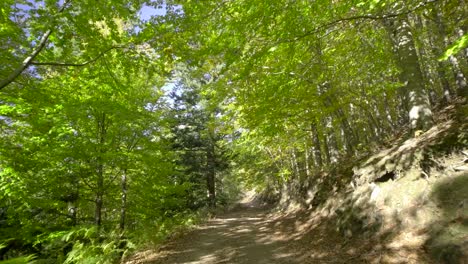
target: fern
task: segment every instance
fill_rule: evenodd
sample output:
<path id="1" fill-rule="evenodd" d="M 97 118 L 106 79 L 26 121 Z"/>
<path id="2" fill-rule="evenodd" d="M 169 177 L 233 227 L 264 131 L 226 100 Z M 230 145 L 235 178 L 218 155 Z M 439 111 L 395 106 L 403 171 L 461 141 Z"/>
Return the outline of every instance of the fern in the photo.
<path id="1" fill-rule="evenodd" d="M 30 263 L 34 263 L 35 255 L 29 255 L 27 256 L 19 257 L 7 260 L 0 261 L 0 264 L 21 264 Z"/>

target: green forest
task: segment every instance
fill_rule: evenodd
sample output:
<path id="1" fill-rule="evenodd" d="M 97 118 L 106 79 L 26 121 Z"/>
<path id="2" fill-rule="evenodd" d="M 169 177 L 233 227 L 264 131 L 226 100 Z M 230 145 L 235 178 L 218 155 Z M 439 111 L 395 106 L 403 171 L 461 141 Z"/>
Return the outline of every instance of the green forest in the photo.
<path id="1" fill-rule="evenodd" d="M 402 157 L 377 169 L 359 166 L 366 159 L 386 148 L 396 147 L 384 156 L 390 159 L 404 139 L 425 150 L 410 156 L 417 161 L 418 181 L 433 182 L 442 203 L 447 225 L 425 242 L 429 249 L 427 263 L 465 263 L 468 213 L 467 148 L 468 3 L 464 0 L 164 0 L 1 0 L 0 5 L 0 263 L 124 263 L 143 250 L 161 245 L 190 228 L 233 208 L 249 189 L 264 204 L 277 204 L 290 208 L 294 203 L 313 211 L 341 193 L 347 198 L 361 186 L 371 186 L 370 200 L 377 196 L 375 185 L 382 189 L 405 172 L 414 170 L 415 163 L 405 163 Z M 365 220 L 355 216 L 356 209 L 338 209 L 330 218 L 341 223 L 336 233 L 348 238 L 362 232 L 353 229 Z M 437 240 L 449 225 L 452 231 L 450 249 L 437 249 Z M 374 263 L 360 255 L 361 261 L 329 262 L 317 259 L 309 263 Z M 461 165 L 440 165 L 440 159 L 463 158 Z M 225 262 L 201 260 L 193 263 L 264 263 L 252 261 L 236 262 L 232 259 Z M 447 179 L 435 172 L 453 179 L 450 184 L 442 185 L 435 181 Z M 413 263 L 382 260 L 378 263 Z"/>

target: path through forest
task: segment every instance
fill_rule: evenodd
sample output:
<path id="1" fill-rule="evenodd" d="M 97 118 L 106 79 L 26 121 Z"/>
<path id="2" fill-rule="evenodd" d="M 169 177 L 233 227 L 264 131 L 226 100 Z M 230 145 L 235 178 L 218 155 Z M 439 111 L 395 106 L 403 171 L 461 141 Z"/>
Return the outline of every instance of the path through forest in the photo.
<path id="1" fill-rule="evenodd" d="M 156 252 L 152 250 L 140 253 L 128 263 L 142 263 L 187 264 L 250 263 L 259 264 L 282 263 L 347 263 L 351 256 L 341 254 L 339 237 L 335 237 L 325 230 L 322 225 L 313 224 L 313 220 L 306 223 L 297 221 L 294 217 L 280 216 L 268 213 L 268 211 L 251 203 L 244 203 L 234 210 L 211 220 L 197 229 L 165 245 Z M 307 230 L 300 231 L 305 227 L 315 227 L 313 232 Z"/>

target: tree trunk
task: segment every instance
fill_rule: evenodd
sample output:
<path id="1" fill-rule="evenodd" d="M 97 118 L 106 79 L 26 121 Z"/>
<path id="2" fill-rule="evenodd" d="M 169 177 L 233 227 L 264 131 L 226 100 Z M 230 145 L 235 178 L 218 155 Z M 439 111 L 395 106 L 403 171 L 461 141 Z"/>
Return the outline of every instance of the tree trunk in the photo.
<path id="1" fill-rule="evenodd" d="M 103 157 L 105 153 L 105 148 L 104 143 L 105 145 L 106 131 L 106 116 L 103 112 L 101 116 L 96 116 L 97 122 L 97 132 L 99 140 L 97 163 L 97 178 L 96 185 L 95 208 L 95 224 L 99 227 L 101 226 L 102 222 L 103 197 L 104 193 L 104 162 Z"/>
<path id="2" fill-rule="evenodd" d="M 467 81 L 465 76 L 461 70 L 458 61 L 456 57 L 452 55 L 449 57 L 449 61 L 452 66 L 452 69 L 456 84 L 457 88 L 457 93 L 460 95 L 466 95 L 467 85 Z M 445 48 L 443 50 L 439 50 L 440 56 L 447 46 L 448 47 L 450 43 L 447 36 L 448 35 L 443 19 L 437 10 L 434 10 L 435 20 L 439 37 L 442 39 L 438 41 L 438 44 Z"/>
<path id="3" fill-rule="evenodd" d="M 438 60 L 437 65 L 437 76 L 439 80 L 442 89 L 443 97 L 443 103 L 446 104 L 451 102 L 453 93 L 451 89 L 449 80 L 446 73 L 447 69 L 449 69 L 449 66 L 446 61 L 442 61 Z M 432 50 L 435 58 L 438 58 L 444 52 L 441 48 L 444 44 L 443 37 L 445 33 L 444 27 L 441 23 L 439 15 L 437 14 L 437 10 L 433 10 L 436 14 L 436 21 L 438 32 L 438 34 L 430 34 Z"/>
<path id="4" fill-rule="evenodd" d="M 103 187 L 103 179 L 101 171 L 102 171 L 101 169 L 98 176 L 97 185 L 97 190 L 95 200 L 95 224 L 99 227 L 101 226 L 102 222 L 102 216 L 103 198 L 103 191 L 102 193 Z"/>
<path id="5" fill-rule="evenodd" d="M 325 121 L 326 133 L 326 138 L 324 144 L 325 148 L 325 152 L 328 164 L 336 164 L 338 160 L 339 153 L 338 151 L 338 147 L 336 139 L 333 128 L 333 122 L 332 117 L 327 117 Z"/>
<path id="6" fill-rule="evenodd" d="M 307 179 L 308 178 L 311 176 L 310 156 L 310 152 L 308 144 L 307 145 L 308 141 L 306 138 L 305 142 L 304 155 L 304 167 Z"/>
<path id="7" fill-rule="evenodd" d="M 127 170 L 125 169 L 122 174 L 121 177 L 121 205 L 120 224 L 119 226 L 122 233 L 123 230 L 124 232 L 126 220 L 127 198 Z"/>
<path id="8" fill-rule="evenodd" d="M 414 43 L 412 32 L 407 17 L 403 17 L 395 21 L 396 33 L 396 46 L 398 53 L 400 67 L 402 71 L 400 75 L 400 81 L 403 85 L 404 93 L 406 95 L 409 112 L 409 119 L 410 125 L 413 130 L 427 130 L 432 124 L 432 113 L 428 95 L 424 85 L 424 81 Z"/>
<path id="9" fill-rule="evenodd" d="M 464 48 L 462 52 L 463 52 L 463 55 L 465 59 L 465 62 L 468 63 L 468 47 L 467 47 L 465 48 Z M 457 33 L 460 38 L 464 36 L 465 35 L 465 31 L 461 28 L 459 28 L 458 30 L 457 28 Z"/>
<path id="10" fill-rule="evenodd" d="M 395 129 L 394 117 L 393 117 L 395 114 L 393 112 L 394 109 L 390 107 L 389 102 L 389 97 L 387 93 L 385 93 L 384 96 L 384 109 L 387 122 L 389 124 L 391 131 L 389 132 L 393 132 Z M 389 133 L 384 133 L 387 134 L 391 134 Z"/>
<path id="11" fill-rule="evenodd" d="M 466 78 L 461 70 L 458 61 L 458 59 L 454 56 L 453 55 L 449 57 L 449 60 L 452 65 L 457 87 L 457 94 L 461 96 L 467 96 L 467 87 L 468 87 Z"/>
<path id="12" fill-rule="evenodd" d="M 210 142 L 207 151 L 207 188 L 208 192 L 209 206 L 213 208 L 216 207 L 216 200 L 215 181 L 215 176 L 216 172 L 215 163 L 215 149 L 214 142 Z"/>
<path id="13" fill-rule="evenodd" d="M 68 217 L 69 217 L 71 221 L 71 225 L 74 226 L 77 224 L 77 209 L 75 201 L 68 201 L 67 204 L 68 213 Z"/>
<path id="14" fill-rule="evenodd" d="M 293 169 L 295 178 L 298 179 L 300 178 L 300 169 L 299 164 L 297 158 L 296 149 L 294 146 L 291 151 L 291 155 L 290 157 L 292 169 Z"/>
<path id="15" fill-rule="evenodd" d="M 353 130 L 350 125 L 346 117 L 341 109 L 337 111 L 336 112 L 336 113 L 340 121 L 340 127 L 341 137 L 343 145 L 343 148 L 347 154 L 352 154 L 354 150 L 355 140 L 355 138 Z"/>
<path id="16" fill-rule="evenodd" d="M 367 108 L 365 110 L 366 114 L 367 112 L 368 119 L 367 123 L 370 125 L 368 125 L 370 132 L 371 133 L 367 133 L 372 137 L 372 140 L 376 142 L 380 142 L 381 138 L 381 130 L 382 124 L 377 121 L 381 119 L 380 115 L 379 117 L 379 112 L 376 106 L 374 104 L 374 109 L 371 110 Z M 374 111 L 377 117 L 377 118 L 371 113 Z M 370 106 L 369 105 L 365 106 L 370 108 Z"/>
<path id="17" fill-rule="evenodd" d="M 71 225 L 74 226 L 78 223 L 77 218 L 78 202 L 80 195 L 80 182 L 79 177 L 80 174 L 71 173 L 70 176 L 71 177 L 70 181 L 72 185 L 72 189 L 67 196 L 66 203 L 67 201 L 67 212 L 68 216 L 71 221 Z"/>
<path id="18" fill-rule="evenodd" d="M 311 126 L 311 134 L 313 145 L 312 147 L 313 153 L 314 162 L 316 167 L 320 169 L 323 165 L 323 162 L 321 150 L 321 144 L 318 132 L 317 127 L 315 123 L 312 123 Z"/>

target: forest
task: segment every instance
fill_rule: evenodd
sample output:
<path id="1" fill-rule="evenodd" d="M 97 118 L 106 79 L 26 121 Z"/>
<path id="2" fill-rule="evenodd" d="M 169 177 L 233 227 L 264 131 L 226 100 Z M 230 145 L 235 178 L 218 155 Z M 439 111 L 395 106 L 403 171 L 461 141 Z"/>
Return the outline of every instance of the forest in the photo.
<path id="1" fill-rule="evenodd" d="M 354 237 L 374 228 L 364 220 L 364 206 L 357 208 L 358 202 L 346 200 L 362 186 L 369 186 L 371 200 L 391 182 L 398 184 L 415 170 L 419 169 L 417 180 L 438 191 L 445 223 L 422 243 L 429 248 L 427 258 L 398 262 L 361 255 L 343 262 L 312 259 L 310 263 L 462 263 L 467 258 L 468 185 L 466 165 L 442 165 L 448 158 L 468 160 L 468 108 L 465 100 L 468 95 L 468 3 L 463 0 L 215 0 L 1 0 L 0 5 L 0 263 L 128 263 L 154 263 L 150 262 L 131 262 L 132 256 L 145 249 L 156 247 L 236 205 L 248 190 L 255 193 L 256 202 L 286 208 L 299 207 L 318 212 L 341 194 L 344 202 L 328 217 L 337 221 L 337 236 Z M 388 148 L 388 152 L 380 158 L 390 160 L 378 168 L 364 161 Z M 251 260 L 207 260 L 193 263 L 275 263 Z M 450 246 L 440 249 L 438 242 L 447 229 L 451 229 Z M 449 178 L 453 181 L 444 185 L 438 183 Z M 411 142 L 411 151 L 403 148 Z"/>

